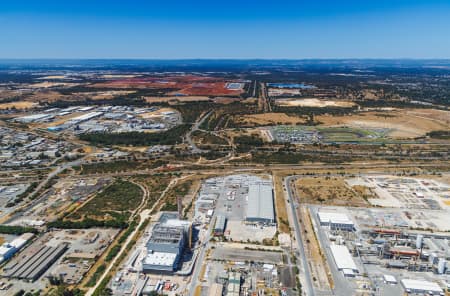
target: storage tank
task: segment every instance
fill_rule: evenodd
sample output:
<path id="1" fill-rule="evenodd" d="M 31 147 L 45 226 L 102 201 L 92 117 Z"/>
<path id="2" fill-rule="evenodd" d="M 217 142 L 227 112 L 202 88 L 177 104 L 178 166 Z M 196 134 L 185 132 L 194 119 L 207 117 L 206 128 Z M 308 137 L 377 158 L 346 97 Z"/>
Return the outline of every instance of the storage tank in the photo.
<path id="1" fill-rule="evenodd" d="M 418 249 L 422 248 L 423 236 L 424 235 L 418 234 L 416 238 L 416 248 Z"/>

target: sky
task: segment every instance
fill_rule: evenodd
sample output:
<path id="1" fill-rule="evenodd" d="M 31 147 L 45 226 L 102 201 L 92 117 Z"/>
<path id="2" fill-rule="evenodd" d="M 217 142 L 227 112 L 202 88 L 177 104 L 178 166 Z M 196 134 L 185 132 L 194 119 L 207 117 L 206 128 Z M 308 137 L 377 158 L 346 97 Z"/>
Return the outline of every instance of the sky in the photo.
<path id="1" fill-rule="evenodd" d="M 225 1 L 213 0 L 158 0 L 107 0 L 0 0 L 0 59 L 49 58 L 111 58 L 156 59 L 225 58 L 236 59 L 258 58 L 269 59 L 342 58 L 450 58 L 450 0 L 372 0 L 298 1 L 232 0 Z"/>

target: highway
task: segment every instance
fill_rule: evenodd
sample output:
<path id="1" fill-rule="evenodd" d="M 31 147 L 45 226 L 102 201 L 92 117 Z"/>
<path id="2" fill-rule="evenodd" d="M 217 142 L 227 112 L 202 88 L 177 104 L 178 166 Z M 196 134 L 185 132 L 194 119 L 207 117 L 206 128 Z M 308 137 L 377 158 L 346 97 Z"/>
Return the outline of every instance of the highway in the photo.
<path id="1" fill-rule="evenodd" d="M 305 282 L 306 286 L 302 286 L 307 289 L 305 289 L 306 295 L 310 296 L 314 296 L 315 293 L 312 281 L 312 277 L 309 269 L 309 265 L 305 254 L 305 250 L 303 245 L 303 241 L 301 237 L 301 231 L 299 223 L 299 219 L 298 217 L 294 199 L 292 189 L 290 185 L 291 180 L 294 180 L 298 177 L 294 176 L 290 176 L 285 178 L 285 185 L 288 198 L 293 218 L 295 235 L 295 239 L 298 245 L 298 250 L 300 254 L 301 267 L 303 267 Z"/>

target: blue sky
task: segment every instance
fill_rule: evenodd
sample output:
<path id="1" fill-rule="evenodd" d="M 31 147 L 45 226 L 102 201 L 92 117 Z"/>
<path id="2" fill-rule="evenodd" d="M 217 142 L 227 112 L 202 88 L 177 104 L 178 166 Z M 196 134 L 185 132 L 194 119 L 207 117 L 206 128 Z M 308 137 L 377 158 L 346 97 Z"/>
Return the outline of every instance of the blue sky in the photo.
<path id="1" fill-rule="evenodd" d="M 2 0 L 0 4 L 0 58 L 153 58 L 160 59 L 183 58 L 409 58 L 450 58 L 450 1 L 389 0 L 293 1 L 236 0 L 222 1 L 185 1 L 89 0 L 42 0 L 38 1 Z"/>

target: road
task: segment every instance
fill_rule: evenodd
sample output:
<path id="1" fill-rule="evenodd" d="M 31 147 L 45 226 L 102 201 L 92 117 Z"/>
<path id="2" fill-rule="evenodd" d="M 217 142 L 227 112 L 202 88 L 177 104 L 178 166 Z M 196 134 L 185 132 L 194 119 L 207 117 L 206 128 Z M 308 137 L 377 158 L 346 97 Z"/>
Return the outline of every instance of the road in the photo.
<path id="1" fill-rule="evenodd" d="M 266 88 L 265 83 L 260 83 L 260 92 L 258 98 L 258 109 L 261 111 L 267 112 L 271 112 L 272 111 L 271 108 L 269 101 L 268 102 L 267 92 Z"/>
<path id="2" fill-rule="evenodd" d="M 209 111 L 201 118 L 194 123 L 190 131 L 186 134 L 185 138 L 187 143 L 192 147 L 192 151 L 194 154 L 205 153 L 203 152 L 208 152 L 207 150 L 203 150 L 197 147 L 193 140 L 192 141 L 191 135 L 193 132 L 199 130 L 199 128 L 207 118 L 211 115 L 213 111 Z"/>
<path id="3" fill-rule="evenodd" d="M 303 270 L 305 282 L 306 285 L 302 285 L 305 289 L 306 295 L 314 296 L 315 292 L 313 287 L 312 278 L 309 268 L 309 265 L 305 254 L 305 250 L 302 239 L 301 234 L 301 229 L 299 223 L 299 219 L 298 217 L 294 199 L 292 189 L 290 185 L 291 181 L 296 179 L 296 176 L 290 176 L 285 178 L 285 186 L 289 202 L 290 208 L 291 208 L 294 226 L 295 239 L 298 245 L 298 249 L 300 253 L 300 258 L 301 266 Z"/>
<path id="4" fill-rule="evenodd" d="M 121 256 L 123 252 L 127 249 L 128 245 L 134 237 L 139 230 L 141 226 L 151 215 L 156 206 L 158 206 L 159 202 L 164 196 L 169 189 L 176 184 L 179 180 L 187 177 L 187 176 L 179 178 L 173 179 L 162 193 L 158 199 L 154 204 L 151 209 L 146 209 L 139 213 L 140 217 L 139 224 L 136 226 L 134 231 L 128 236 L 126 241 L 123 244 L 120 250 L 111 262 L 98 280 L 95 286 L 91 288 L 86 292 L 85 296 L 91 296 L 108 274 L 115 265 Z M 143 191 L 144 199 L 148 197 L 148 193 L 146 189 L 142 187 L 144 191 Z M 141 206 L 145 205 L 145 200 L 142 201 Z"/>
<path id="5" fill-rule="evenodd" d="M 195 294 L 195 289 L 199 281 L 199 275 L 203 264 L 206 251 L 209 247 L 212 230 L 213 227 L 208 227 L 208 228 L 207 232 L 202 240 L 201 239 L 202 243 L 198 246 L 200 248 L 200 252 L 195 263 L 195 265 L 192 274 L 191 281 L 188 293 L 189 296 L 194 296 Z M 211 221 L 214 221 L 215 217 L 211 217 Z"/>

